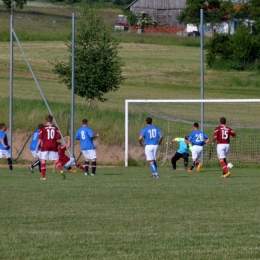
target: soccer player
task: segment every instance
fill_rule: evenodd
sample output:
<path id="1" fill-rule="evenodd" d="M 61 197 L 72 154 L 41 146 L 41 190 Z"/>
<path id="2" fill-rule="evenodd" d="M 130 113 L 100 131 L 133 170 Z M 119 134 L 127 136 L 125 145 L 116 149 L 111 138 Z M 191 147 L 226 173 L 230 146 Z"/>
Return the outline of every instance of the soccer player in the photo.
<path id="1" fill-rule="evenodd" d="M 146 159 L 150 164 L 150 168 L 152 172 L 151 178 L 159 178 L 159 173 L 158 175 L 157 169 L 156 158 L 158 150 L 158 144 L 160 145 L 162 141 L 163 137 L 163 136 L 159 128 L 155 126 L 153 126 L 152 122 L 152 118 L 148 117 L 146 121 L 147 126 L 141 130 L 141 132 L 139 138 L 139 143 L 141 147 L 142 145 L 142 140 L 144 139 Z"/>
<path id="2" fill-rule="evenodd" d="M 81 149 L 82 149 L 82 153 L 85 159 L 85 175 L 89 175 L 89 169 L 90 163 L 91 161 L 92 174 L 90 175 L 95 176 L 96 174 L 96 170 L 97 164 L 96 162 L 97 156 L 94 144 L 93 145 L 93 140 L 98 137 L 99 137 L 99 134 L 95 134 L 92 130 L 88 125 L 88 120 L 83 118 L 82 123 L 82 127 L 77 130 L 75 139 L 80 141 Z"/>
<path id="3" fill-rule="evenodd" d="M 14 170 L 13 169 L 12 164 L 11 154 L 10 151 L 10 147 L 8 143 L 8 139 L 6 133 L 6 125 L 3 123 L 1 123 L 0 126 L 0 158 L 6 157 L 9 167 L 10 171 Z"/>
<path id="4" fill-rule="evenodd" d="M 38 164 L 39 169 L 39 173 L 41 173 L 41 167 L 40 156 L 41 144 L 38 149 L 38 153 L 35 152 L 35 151 L 37 144 L 38 140 L 38 136 L 40 132 L 40 130 L 43 126 L 43 124 L 39 124 L 36 131 L 32 134 L 32 139 L 30 145 L 30 150 L 33 156 L 33 158 L 35 158 L 37 159 L 34 163 L 29 166 L 29 170 L 33 173 L 34 173 L 33 168 L 37 166 Z"/>
<path id="5" fill-rule="evenodd" d="M 189 136 L 185 136 L 184 138 L 174 138 L 174 139 L 170 141 L 170 145 L 171 144 L 175 142 L 179 142 L 179 148 L 178 150 L 171 159 L 172 164 L 173 168 L 171 169 L 176 170 L 176 162 L 181 158 L 183 158 L 184 162 L 184 169 L 187 170 L 188 168 L 188 162 L 189 156 L 192 150 L 192 146 L 188 141 Z"/>
<path id="6" fill-rule="evenodd" d="M 67 136 L 67 145 L 62 147 L 60 142 L 57 142 L 58 148 L 58 150 L 59 160 L 55 162 L 55 164 L 61 172 L 61 174 L 64 174 L 62 166 L 63 167 L 68 170 L 72 173 L 78 172 L 76 170 L 72 170 L 71 166 L 75 166 L 75 165 L 79 168 L 84 171 L 85 169 L 80 163 L 76 163 L 75 159 L 73 158 L 69 158 L 65 153 L 66 150 L 70 148 L 70 136 Z"/>
<path id="7" fill-rule="evenodd" d="M 231 174 L 228 169 L 227 166 L 226 158 L 228 154 L 230 147 L 230 136 L 236 138 L 236 134 L 230 127 L 226 126 L 226 118 L 221 116 L 220 120 L 220 124 L 217 128 L 216 126 L 213 137 L 212 145 L 213 147 L 216 141 L 217 143 L 217 155 L 221 166 L 223 171 L 223 173 L 221 176 L 222 178 L 226 178 L 230 176 Z"/>
<path id="8" fill-rule="evenodd" d="M 192 145 L 192 158 L 193 162 L 189 170 L 187 171 L 192 172 L 193 168 L 197 165 L 197 167 L 196 171 L 199 172 L 200 172 L 202 165 L 198 160 L 200 157 L 203 151 L 203 148 L 204 144 L 208 143 L 210 139 L 208 137 L 203 131 L 199 130 L 199 124 L 195 122 L 193 126 L 194 130 L 191 133 L 188 139 L 189 143 L 193 144 Z"/>
<path id="9" fill-rule="evenodd" d="M 49 115 L 45 117 L 46 123 L 46 125 L 41 128 L 38 136 L 38 140 L 35 151 L 38 153 L 40 145 L 42 144 L 40 156 L 41 164 L 41 172 L 42 176 L 39 180 L 45 180 L 46 178 L 46 161 L 50 160 L 51 161 L 56 161 L 59 159 L 58 154 L 57 144 L 57 140 L 61 139 L 61 135 L 59 129 L 55 126 L 52 124 L 53 118 L 53 116 Z M 66 177 L 63 176 L 64 180 Z"/>

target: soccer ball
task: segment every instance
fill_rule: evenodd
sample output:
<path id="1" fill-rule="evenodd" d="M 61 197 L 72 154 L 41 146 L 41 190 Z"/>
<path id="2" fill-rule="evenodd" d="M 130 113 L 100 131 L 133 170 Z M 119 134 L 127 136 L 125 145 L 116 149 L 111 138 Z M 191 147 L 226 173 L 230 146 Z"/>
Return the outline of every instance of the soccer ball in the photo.
<path id="1" fill-rule="evenodd" d="M 228 169 L 231 169 L 235 166 L 231 163 L 228 163 L 227 166 Z"/>

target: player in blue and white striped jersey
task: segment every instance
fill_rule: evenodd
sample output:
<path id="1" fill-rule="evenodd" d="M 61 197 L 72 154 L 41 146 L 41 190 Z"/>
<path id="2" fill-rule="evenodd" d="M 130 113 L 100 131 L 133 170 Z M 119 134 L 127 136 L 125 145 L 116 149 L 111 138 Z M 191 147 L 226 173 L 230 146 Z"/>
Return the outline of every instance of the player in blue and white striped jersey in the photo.
<path id="1" fill-rule="evenodd" d="M 159 173 L 158 175 L 157 169 L 156 158 L 158 150 L 158 144 L 160 145 L 162 141 L 163 137 L 162 133 L 158 127 L 152 125 L 152 118 L 148 117 L 146 120 L 147 126 L 141 130 L 141 133 L 139 137 L 139 143 L 141 147 L 142 145 L 142 141 L 144 138 L 145 151 L 147 162 L 148 160 L 150 164 L 150 168 L 152 172 L 151 178 L 159 178 Z"/>

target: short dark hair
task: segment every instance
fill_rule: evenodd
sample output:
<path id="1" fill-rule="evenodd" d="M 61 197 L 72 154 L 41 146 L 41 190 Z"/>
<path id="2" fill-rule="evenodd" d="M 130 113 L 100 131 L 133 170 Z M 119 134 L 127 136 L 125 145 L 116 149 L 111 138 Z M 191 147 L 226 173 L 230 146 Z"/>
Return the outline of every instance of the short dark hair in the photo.
<path id="1" fill-rule="evenodd" d="M 185 140 L 188 140 L 189 136 L 185 136 Z"/>
<path id="2" fill-rule="evenodd" d="M 199 125 L 196 121 L 194 124 L 194 127 L 199 128 Z"/>
<path id="3" fill-rule="evenodd" d="M 84 125 L 88 123 L 88 120 L 87 119 L 83 119 L 82 121 L 82 125 L 83 123 Z"/>
<path id="4" fill-rule="evenodd" d="M 39 124 L 38 126 L 38 130 L 39 129 L 43 127 L 43 124 Z"/>
<path id="5" fill-rule="evenodd" d="M 225 117 L 221 117 L 220 120 L 221 125 L 222 124 L 226 124 L 226 118 Z"/>
<path id="6" fill-rule="evenodd" d="M 48 122 L 52 123 L 53 119 L 53 116 L 51 115 L 47 115 L 45 119 L 46 121 L 47 122 Z"/>
<path id="7" fill-rule="evenodd" d="M 2 129 L 5 125 L 5 123 L 1 123 L 0 125 L 0 129 Z"/>
<path id="8" fill-rule="evenodd" d="M 148 117 L 146 120 L 147 125 L 148 124 L 152 124 L 152 118 Z"/>

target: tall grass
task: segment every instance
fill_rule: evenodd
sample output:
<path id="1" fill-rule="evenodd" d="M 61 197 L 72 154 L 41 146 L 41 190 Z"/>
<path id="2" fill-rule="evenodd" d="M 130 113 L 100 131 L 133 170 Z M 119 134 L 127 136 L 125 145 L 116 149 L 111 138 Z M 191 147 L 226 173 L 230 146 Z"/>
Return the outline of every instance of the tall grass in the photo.
<path id="1" fill-rule="evenodd" d="M 82 126 L 82 119 L 86 118 L 89 120 L 89 124 L 95 133 L 100 133 L 100 141 L 109 145 L 123 145 L 124 133 L 123 129 L 124 121 L 124 113 L 116 110 L 103 110 L 81 104 L 75 105 L 75 130 Z M 27 132 L 31 133 L 37 128 L 38 123 L 45 123 L 45 118 L 49 113 L 49 112 L 43 101 L 30 99 L 14 98 L 13 103 L 13 126 L 16 131 Z M 65 136 L 70 133 L 71 107 L 69 103 L 53 102 L 47 102 L 57 122 L 60 129 Z M 0 114 L 1 121 L 8 124 L 9 118 L 9 98 L 0 98 L 1 107 Z"/>
<path id="2" fill-rule="evenodd" d="M 121 32 L 119 31 L 115 33 L 115 34 L 119 41 L 126 43 L 147 44 L 154 44 L 168 46 L 180 46 L 195 47 L 199 47 L 200 45 L 200 39 L 198 38 L 183 37 L 174 35 L 164 34 L 141 34 L 126 32 Z"/>

